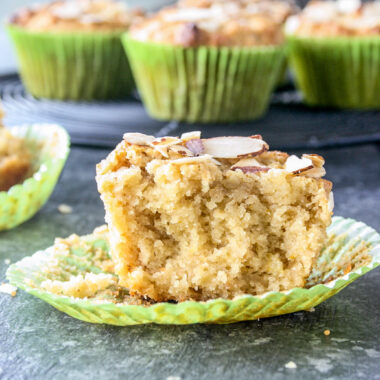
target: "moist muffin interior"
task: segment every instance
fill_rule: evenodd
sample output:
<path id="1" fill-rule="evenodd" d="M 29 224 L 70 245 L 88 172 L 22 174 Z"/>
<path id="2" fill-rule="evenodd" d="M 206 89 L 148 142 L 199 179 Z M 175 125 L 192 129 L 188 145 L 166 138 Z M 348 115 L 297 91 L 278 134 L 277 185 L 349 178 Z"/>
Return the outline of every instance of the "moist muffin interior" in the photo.
<path id="1" fill-rule="evenodd" d="M 106 220 L 109 226 L 111 249 L 121 284 L 129 289 L 132 294 L 147 296 L 156 301 L 173 300 L 181 301 L 189 299 L 206 300 L 219 297 L 230 298 L 244 294 L 258 294 L 268 291 L 286 290 L 295 287 L 303 287 L 315 260 L 322 248 L 326 238 L 326 227 L 331 223 L 331 183 L 320 178 L 324 173 L 322 157 L 310 156 L 316 162 L 316 166 L 290 171 L 290 157 L 285 153 L 263 151 L 259 154 L 255 153 L 255 167 L 233 167 L 242 162 L 240 158 L 214 158 L 204 152 L 199 156 L 190 156 L 187 147 L 193 144 L 177 139 L 179 144 L 161 148 L 162 139 L 157 145 L 150 141 L 149 146 L 127 135 L 117 147 L 97 168 L 97 182 L 106 211 Z"/>

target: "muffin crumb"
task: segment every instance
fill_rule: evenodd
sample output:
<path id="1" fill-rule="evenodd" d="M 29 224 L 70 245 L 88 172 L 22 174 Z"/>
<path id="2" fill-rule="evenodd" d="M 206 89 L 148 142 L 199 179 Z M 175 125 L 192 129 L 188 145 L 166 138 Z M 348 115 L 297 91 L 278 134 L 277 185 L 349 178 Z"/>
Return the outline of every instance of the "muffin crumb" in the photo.
<path id="1" fill-rule="evenodd" d="M 17 287 L 14 286 L 8 283 L 2 283 L 0 286 L 0 293 L 3 293 L 11 295 L 13 297 L 15 297 L 17 293 Z"/>

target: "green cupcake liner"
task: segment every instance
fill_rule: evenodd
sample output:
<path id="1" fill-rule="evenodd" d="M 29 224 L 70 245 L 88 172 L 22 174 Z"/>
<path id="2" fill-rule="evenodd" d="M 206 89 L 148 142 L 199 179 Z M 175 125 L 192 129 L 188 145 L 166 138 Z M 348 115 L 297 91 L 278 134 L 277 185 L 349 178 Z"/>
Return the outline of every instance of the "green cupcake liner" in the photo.
<path id="1" fill-rule="evenodd" d="M 69 137 L 67 133 L 63 128 L 56 125 L 42 124 L 29 125 L 13 127 L 9 129 L 12 134 L 24 139 L 27 148 L 31 153 L 34 173 L 31 177 L 26 179 L 23 183 L 15 185 L 7 191 L 0 192 L 0 231 L 10 229 L 17 226 L 26 221 L 36 214 L 49 198 L 55 186 L 63 167 L 69 152 Z"/>
<path id="2" fill-rule="evenodd" d="M 326 106 L 342 108 L 373 109 L 380 108 L 380 37 L 326 38 L 307 38 L 291 36 L 288 41 L 290 63 L 295 74 L 297 85 L 302 92 L 306 103 L 317 106 Z"/>
<path id="3" fill-rule="evenodd" d="M 78 242 L 70 247 L 70 254 L 61 254 L 53 246 L 10 266 L 7 272 L 7 279 L 14 285 L 43 300 L 75 318 L 92 323 L 99 323 L 123 326 L 150 323 L 165 324 L 230 323 L 269 317 L 310 309 L 337 293 L 360 276 L 380 265 L 380 235 L 371 228 L 360 222 L 335 216 L 328 230 L 329 238 L 327 246 L 321 254 L 308 280 L 308 288 L 296 288 L 282 292 L 269 292 L 258 296 L 246 295 L 231 300 L 223 299 L 216 299 L 205 302 L 157 303 L 146 306 L 123 303 L 101 294 L 90 298 L 83 299 L 53 294 L 45 290 L 41 284 L 46 280 L 57 280 L 66 281 L 72 275 L 91 273 L 105 273 L 95 261 L 95 255 L 99 259 L 100 253 L 109 260 L 107 233 L 82 236 Z M 52 263 L 58 263 L 60 269 L 56 271 L 52 270 Z M 369 262 L 362 263 L 363 254 L 370 257 Z M 89 246 L 91 250 L 84 250 L 85 245 Z"/>
<path id="4" fill-rule="evenodd" d="M 122 46 L 119 33 L 92 33 L 88 32 L 64 33 L 31 32 L 8 23 L 7 28 L 15 47 L 19 62 L 21 77 L 28 91 L 33 95 L 37 97 L 65 100 L 95 100 L 121 98 L 130 94 L 134 87 L 134 83 L 130 68 Z"/>
<path id="5" fill-rule="evenodd" d="M 123 41 L 141 97 L 150 115 L 157 119 L 207 123 L 212 122 L 228 122 L 254 119 L 263 115 L 268 107 L 269 99 L 278 79 L 284 60 L 284 47 L 254 47 L 250 48 L 208 47 L 186 48 L 182 47 L 137 41 L 127 34 L 123 36 Z"/>

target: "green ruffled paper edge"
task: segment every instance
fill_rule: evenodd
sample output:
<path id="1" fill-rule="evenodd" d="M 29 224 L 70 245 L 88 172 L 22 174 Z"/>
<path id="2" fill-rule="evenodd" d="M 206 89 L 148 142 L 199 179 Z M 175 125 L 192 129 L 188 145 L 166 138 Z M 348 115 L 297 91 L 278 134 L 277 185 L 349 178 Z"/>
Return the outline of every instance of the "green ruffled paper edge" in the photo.
<path id="1" fill-rule="evenodd" d="M 380 109 L 380 37 L 338 37 L 322 38 L 300 37 L 291 35 L 287 39 L 290 64 L 295 76 L 297 86 L 303 94 L 306 103 L 313 106 L 323 106 L 347 109 Z"/>
<path id="2" fill-rule="evenodd" d="M 64 100 L 87 100 L 85 101 L 115 99 L 122 98 L 130 95 L 135 86 L 130 67 L 121 42 L 121 32 L 32 32 L 12 24 L 7 24 L 7 30 L 13 42 L 18 58 L 22 79 L 28 91 L 36 97 Z"/>
<path id="3" fill-rule="evenodd" d="M 69 153 L 70 140 L 66 130 L 57 125 L 51 124 L 34 124 L 11 127 L 9 130 L 13 135 L 24 139 L 26 146 L 31 153 L 32 157 L 32 165 L 35 170 L 33 175 L 20 184 L 15 185 L 7 191 L 0 192 L 0 231 L 13 228 L 33 217 L 46 202 L 54 189 Z"/>
<path id="4" fill-rule="evenodd" d="M 111 303 L 98 303 L 87 300 L 55 295 L 40 289 L 29 286 L 27 279 L 32 279 L 35 274 L 31 273 L 30 257 L 10 266 L 7 272 L 7 278 L 12 284 L 45 301 L 58 309 L 78 319 L 88 322 L 124 326 L 150 323 L 165 324 L 177 324 L 212 323 L 223 324 L 265 318 L 310 309 L 337 293 L 352 282 L 369 271 L 380 265 L 380 235 L 374 230 L 361 222 L 340 217 L 334 217 L 333 222 L 329 229 L 329 235 L 347 237 L 344 245 L 331 261 L 339 262 L 342 258 L 359 239 L 371 244 L 371 249 L 369 253 L 372 257 L 372 261 L 368 264 L 326 283 L 313 286 L 309 288 L 295 288 L 285 292 L 269 292 L 259 296 L 246 295 L 232 300 L 218 299 L 202 302 L 187 301 L 176 304 L 166 303 L 159 303 L 149 306 L 123 305 Z M 82 238 L 98 246 L 107 247 L 107 242 L 103 239 L 94 240 L 93 234 Z M 40 259 L 47 258 L 49 254 L 46 250 L 35 253 Z M 335 272 L 333 268 L 321 278 L 325 280 Z"/>
<path id="5" fill-rule="evenodd" d="M 140 95 L 149 114 L 156 119 L 206 123 L 217 122 L 230 122 L 257 119 L 262 116 L 268 107 L 271 94 L 278 81 L 285 57 L 285 48 L 280 46 L 241 48 L 237 47 L 210 47 L 204 46 L 192 48 L 138 41 L 126 34 L 121 38 L 128 56 Z"/>

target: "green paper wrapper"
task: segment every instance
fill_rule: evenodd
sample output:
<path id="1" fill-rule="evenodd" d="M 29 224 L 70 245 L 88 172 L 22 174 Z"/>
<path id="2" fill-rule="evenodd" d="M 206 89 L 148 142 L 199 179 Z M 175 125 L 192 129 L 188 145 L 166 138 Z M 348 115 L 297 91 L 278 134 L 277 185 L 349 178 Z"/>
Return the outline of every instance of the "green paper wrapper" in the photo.
<path id="1" fill-rule="evenodd" d="M 81 299 L 65 295 L 57 295 L 46 290 L 46 281 L 61 281 L 61 284 L 66 284 L 71 275 L 90 274 L 110 277 L 117 281 L 117 276 L 105 270 L 106 266 L 100 264 L 109 260 L 109 249 L 106 230 L 72 240 L 68 250 L 59 249 L 60 240 L 56 245 L 22 260 L 8 268 L 7 277 L 12 284 L 44 300 L 58 309 L 78 319 L 89 322 L 124 326 L 149 323 L 168 324 L 217 323 L 230 323 L 269 317 L 310 309 L 337 293 L 352 282 L 380 264 L 380 235 L 363 223 L 340 217 L 334 217 L 332 225 L 328 229 L 329 239 L 326 247 L 320 256 L 307 282 L 308 288 L 296 288 L 282 292 L 269 292 L 258 296 L 246 295 L 231 300 L 217 299 L 204 302 L 157 303 L 148 305 L 134 303 L 127 296 L 121 300 L 117 299 L 123 291 L 116 291 L 112 284 L 107 290 L 97 292 L 94 296 Z"/>
<path id="2" fill-rule="evenodd" d="M 121 98 L 130 94 L 134 87 L 134 83 L 127 59 L 122 46 L 119 33 L 91 33 L 87 32 L 63 33 L 31 32 L 19 27 L 10 24 L 6 27 L 12 39 L 17 53 L 22 79 L 28 91 L 33 95 L 37 97 L 65 100 L 98 100 Z"/>
<path id="3" fill-rule="evenodd" d="M 17 136 L 24 139 L 27 149 L 31 152 L 34 174 L 22 183 L 13 186 L 6 192 L 0 192 L 0 231 L 10 229 L 17 226 L 26 221 L 36 214 L 49 198 L 56 184 L 69 152 L 69 137 L 67 133 L 63 128 L 56 125 L 42 124 L 29 125 L 13 127 L 9 129 L 13 135 Z"/>
<path id="4" fill-rule="evenodd" d="M 206 47 L 188 48 L 137 41 L 127 35 L 123 35 L 123 41 L 141 97 L 150 115 L 157 119 L 207 123 L 212 122 L 230 122 L 254 119 L 263 115 L 268 107 L 269 99 L 279 77 L 284 58 L 284 47 L 254 47 L 250 48 Z"/>
<path id="5" fill-rule="evenodd" d="M 302 92 L 306 102 L 311 105 L 344 108 L 373 109 L 380 108 L 380 37 L 303 38 L 292 36 L 288 38 L 290 62 L 296 78 L 297 85 Z"/>

